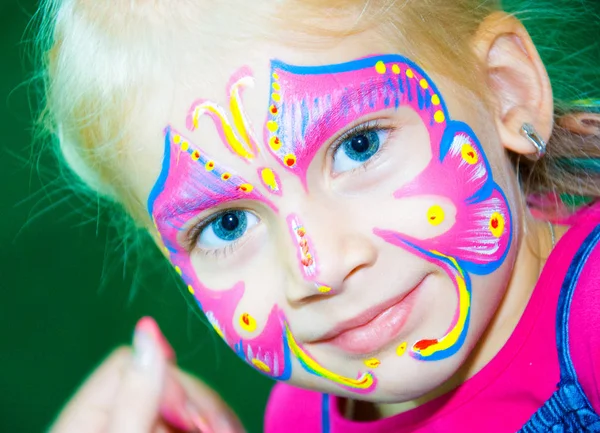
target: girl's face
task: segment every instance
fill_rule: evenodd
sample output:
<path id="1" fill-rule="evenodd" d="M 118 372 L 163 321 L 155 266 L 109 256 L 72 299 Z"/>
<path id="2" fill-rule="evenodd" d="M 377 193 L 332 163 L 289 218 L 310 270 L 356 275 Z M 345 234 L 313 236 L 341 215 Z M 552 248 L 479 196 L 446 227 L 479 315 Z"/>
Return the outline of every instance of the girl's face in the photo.
<path id="1" fill-rule="evenodd" d="M 507 197 L 515 196 L 494 127 L 474 96 L 459 86 L 417 66 L 419 59 L 402 57 L 400 50 L 368 31 L 316 50 L 264 42 L 215 52 L 220 63 L 198 69 L 194 86 L 178 90 L 168 124 L 151 125 L 156 135 L 138 156 L 142 176 L 136 180 L 136 193 L 147 202 L 162 247 L 217 332 L 243 360 L 270 377 L 317 390 L 370 401 L 395 402 L 410 400 L 439 386 L 458 369 L 480 337 L 504 293 L 514 258 L 513 216 Z"/>

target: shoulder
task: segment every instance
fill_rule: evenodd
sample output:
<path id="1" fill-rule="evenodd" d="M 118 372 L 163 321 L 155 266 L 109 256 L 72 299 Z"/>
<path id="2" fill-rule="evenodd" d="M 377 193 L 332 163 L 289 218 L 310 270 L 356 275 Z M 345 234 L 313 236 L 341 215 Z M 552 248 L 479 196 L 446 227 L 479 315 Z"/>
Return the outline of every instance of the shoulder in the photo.
<path id="1" fill-rule="evenodd" d="M 317 392 L 302 389 L 294 387 L 283 382 L 280 382 L 275 384 L 270 393 L 265 414 L 265 433 L 278 433 L 282 432 L 289 433 L 313 431 L 319 431 L 321 423 L 321 412 L 322 394 Z"/>
<path id="2" fill-rule="evenodd" d="M 577 277 L 569 314 L 569 347 L 577 376 L 580 383 L 596 412 L 600 413 L 600 225 L 589 224 L 589 233 L 581 244 L 567 275 L 578 272 L 570 277 Z"/>

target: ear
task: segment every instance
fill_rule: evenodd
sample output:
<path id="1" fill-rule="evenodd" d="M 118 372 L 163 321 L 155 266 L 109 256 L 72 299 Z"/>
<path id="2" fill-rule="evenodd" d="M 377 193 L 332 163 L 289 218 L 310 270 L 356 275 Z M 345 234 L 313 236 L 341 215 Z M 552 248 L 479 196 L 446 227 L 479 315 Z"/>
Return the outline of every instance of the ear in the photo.
<path id="1" fill-rule="evenodd" d="M 518 19 L 501 12 L 490 14 L 482 23 L 473 40 L 475 52 L 483 66 L 491 94 L 491 103 L 498 108 L 493 115 L 501 141 L 506 148 L 520 154 L 533 154 L 537 150 L 521 133 L 521 128 L 524 123 L 530 123 L 544 140 L 548 141 L 553 130 L 554 112 L 552 89 L 547 72 L 535 47 L 527 31 Z"/>

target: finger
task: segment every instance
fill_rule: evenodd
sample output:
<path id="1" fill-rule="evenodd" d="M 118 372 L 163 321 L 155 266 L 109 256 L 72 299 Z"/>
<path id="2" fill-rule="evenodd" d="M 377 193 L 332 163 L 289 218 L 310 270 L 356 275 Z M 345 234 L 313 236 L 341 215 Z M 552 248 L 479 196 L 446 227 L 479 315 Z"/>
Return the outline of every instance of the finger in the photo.
<path id="1" fill-rule="evenodd" d="M 169 368 L 169 376 L 172 375 L 183 388 L 188 399 L 187 406 L 187 412 L 192 418 L 196 426 L 200 431 L 207 432 L 232 433 L 244 433 L 245 430 L 238 418 L 234 413 L 216 392 L 210 387 L 194 377 L 180 370 L 173 368 Z"/>
<path id="2" fill-rule="evenodd" d="M 50 429 L 52 433 L 90 433 L 100 431 L 106 424 L 108 414 L 112 409 L 113 402 L 119 388 L 122 375 L 131 359 L 131 353 L 129 349 L 119 348 L 112 353 L 102 362 L 77 391 L 74 396 L 68 403 Z"/>
<path id="3" fill-rule="evenodd" d="M 110 416 L 110 421 L 107 431 L 109 433 L 148 433 L 156 422 L 158 418 L 158 410 L 162 392 L 164 387 L 166 369 L 168 361 L 164 354 L 147 321 L 139 321 L 134 334 L 134 354 L 133 361 L 124 373 L 121 385 L 114 400 L 113 410 Z"/>

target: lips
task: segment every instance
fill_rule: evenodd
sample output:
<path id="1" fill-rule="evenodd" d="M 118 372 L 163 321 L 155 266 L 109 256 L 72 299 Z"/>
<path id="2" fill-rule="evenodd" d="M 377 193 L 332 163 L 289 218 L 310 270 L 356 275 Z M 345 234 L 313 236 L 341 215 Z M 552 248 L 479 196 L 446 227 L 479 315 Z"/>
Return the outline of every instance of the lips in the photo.
<path id="1" fill-rule="evenodd" d="M 357 316 L 338 325 L 318 340 L 311 343 L 330 344 L 350 353 L 363 355 L 373 353 L 382 349 L 394 340 L 401 332 L 413 306 L 417 291 L 424 279 L 423 279 L 410 291 L 367 310 Z"/>

